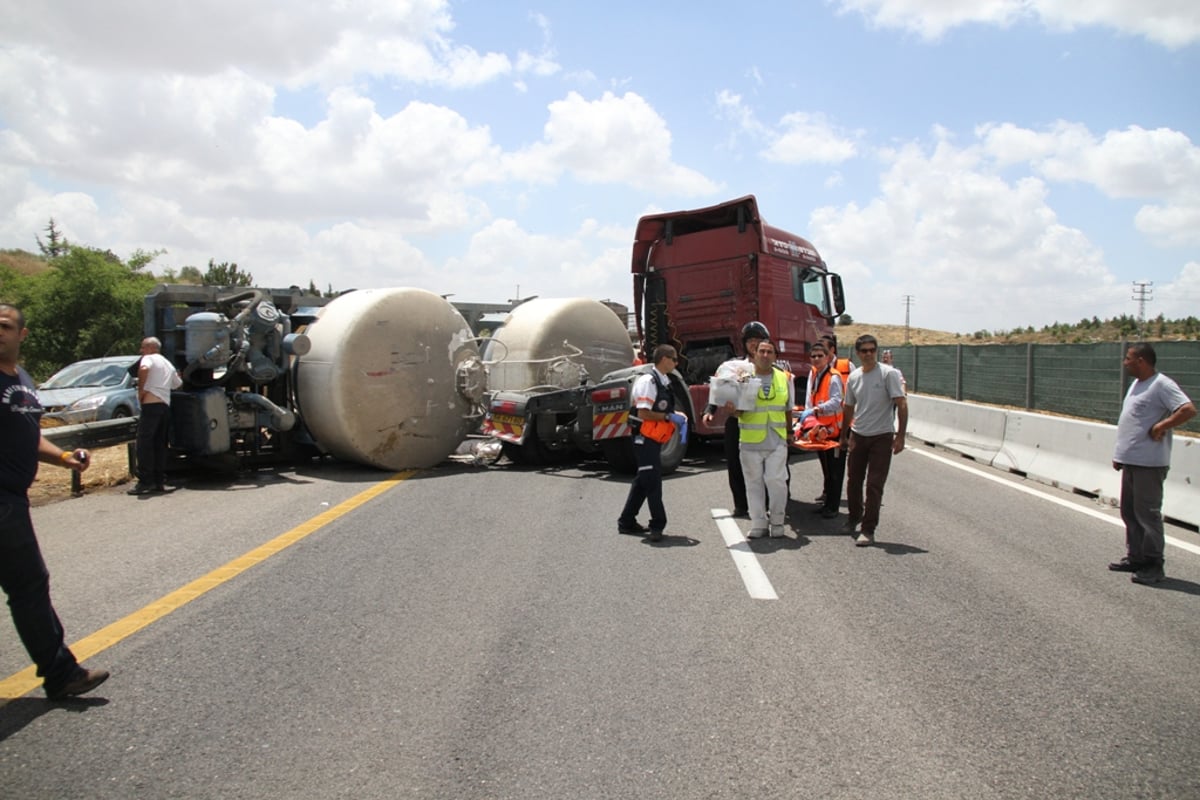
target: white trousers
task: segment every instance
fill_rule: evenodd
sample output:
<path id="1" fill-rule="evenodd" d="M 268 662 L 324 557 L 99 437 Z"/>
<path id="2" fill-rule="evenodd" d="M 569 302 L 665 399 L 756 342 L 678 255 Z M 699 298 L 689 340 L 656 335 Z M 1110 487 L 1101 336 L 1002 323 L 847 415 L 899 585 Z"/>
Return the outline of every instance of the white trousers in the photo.
<path id="1" fill-rule="evenodd" d="M 787 465 L 788 451 L 786 445 L 769 450 L 740 450 L 740 461 L 745 479 L 748 508 L 752 528 L 766 528 L 768 524 L 775 525 L 783 525 L 788 497 L 787 482 Z"/>

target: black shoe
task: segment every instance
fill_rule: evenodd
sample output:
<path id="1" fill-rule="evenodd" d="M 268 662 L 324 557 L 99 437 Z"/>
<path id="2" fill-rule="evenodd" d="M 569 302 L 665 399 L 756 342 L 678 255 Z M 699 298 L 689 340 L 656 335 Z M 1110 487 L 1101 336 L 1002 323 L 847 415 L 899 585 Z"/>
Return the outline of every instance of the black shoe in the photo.
<path id="1" fill-rule="evenodd" d="M 1118 561 L 1109 563 L 1108 570 L 1119 572 L 1136 572 L 1146 566 L 1150 566 L 1150 562 L 1139 560 L 1132 560 L 1128 555 Z"/>
<path id="2" fill-rule="evenodd" d="M 1166 577 L 1162 566 L 1159 562 L 1141 566 L 1131 577 L 1132 582 L 1145 585 L 1153 585 L 1162 582 Z"/>
<path id="3" fill-rule="evenodd" d="M 810 509 L 810 513 L 815 515 L 819 514 L 823 514 L 825 510 L 823 506 L 818 506 Z"/>
<path id="4" fill-rule="evenodd" d="M 650 530 L 647 533 L 645 540 L 649 542 L 660 542 L 663 538 L 663 532 L 661 531 Z"/>
<path id="5" fill-rule="evenodd" d="M 735 518 L 749 519 L 749 510 L 742 508 L 735 508 L 733 511 L 731 516 Z"/>
<path id="6" fill-rule="evenodd" d="M 129 495 L 138 496 L 152 493 L 154 489 L 148 486 L 141 484 L 137 484 L 125 492 Z"/>
<path id="7" fill-rule="evenodd" d="M 822 508 L 820 512 L 821 517 L 827 519 L 831 519 L 835 518 L 840 515 L 838 509 Z"/>
<path id="8" fill-rule="evenodd" d="M 618 520 L 618 533 L 628 535 L 642 535 L 648 532 L 648 528 L 635 521 L 632 523 L 624 523 Z"/>
<path id="9" fill-rule="evenodd" d="M 100 669 L 93 670 L 77 667 L 71 679 L 64 684 L 55 688 L 45 687 L 47 698 L 51 700 L 58 700 L 85 694 L 98 686 L 108 679 L 110 674 L 108 671 Z"/>

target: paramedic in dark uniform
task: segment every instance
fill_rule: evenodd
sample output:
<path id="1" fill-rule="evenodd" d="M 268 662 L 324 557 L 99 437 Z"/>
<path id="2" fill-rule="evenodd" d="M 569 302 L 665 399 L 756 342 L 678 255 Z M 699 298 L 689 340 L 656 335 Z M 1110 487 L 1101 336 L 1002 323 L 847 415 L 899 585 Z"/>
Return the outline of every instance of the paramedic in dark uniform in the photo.
<path id="1" fill-rule="evenodd" d="M 82 472 L 88 465 L 87 451 L 64 451 L 41 435 L 40 419 L 43 411 L 31 378 L 18 364 L 20 345 L 27 335 L 23 315 L 16 307 L 0 302 L 0 585 L 6 593 L 16 631 L 36 667 L 48 699 L 55 700 L 81 695 L 99 686 L 110 676 L 106 670 L 83 668 L 65 643 L 63 627 L 51 603 L 48 572 L 31 521 L 28 490 L 36 474 L 39 461 Z"/>
<path id="2" fill-rule="evenodd" d="M 675 368 L 678 358 L 676 349 L 670 345 L 659 345 L 653 351 L 653 368 L 641 376 L 633 383 L 630 424 L 633 429 L 633 447 L 637 469 L 623 510 L 618 520 L 618 532 L 624 534 L 646 534 L 648 541 L 656 542 L 662 539 L 667 519 L 662 499 L 661 450 L 663 433 L 669 441 L 670 417 L 674 410 L 674 396 L 670 387 L 668 373 Z M 636 520 L 644 502 L 650 509 L 649 529 L 644 527 Z"/>

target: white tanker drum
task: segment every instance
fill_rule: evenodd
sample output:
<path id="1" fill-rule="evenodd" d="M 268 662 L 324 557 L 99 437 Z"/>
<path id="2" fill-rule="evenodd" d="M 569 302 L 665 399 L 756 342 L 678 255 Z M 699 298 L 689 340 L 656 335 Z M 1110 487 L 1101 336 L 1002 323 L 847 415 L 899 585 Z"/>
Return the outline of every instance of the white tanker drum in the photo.
<path id="1" fill-rule="evenodd" d="M 634 351 L 625 323 L 613 310 L 598 301 L 586 298 L 544 299 L 526 301 L 512 310 L 502 326 L 496 331 L 488 351 L 489 363 L 488 387 L 490 391 L 532 392 L 571 388 L 580 385 L 585 377 L 595 382 L 609 372 L 628 367 L 633 363 Z"/>
<path id="2" fill-rule="evenodd" d="M 447 458 L 477 424 L 486 387 L 483 368 L 471 330 L 459 312 L 441 296 L 418 288 L 359 290 L 338 297 L 322 309 L 317 320 L 306 329 L 312 346 L 299 360 L 296 372 L 297 408 L 319 447 L 341 458 L 390 470 L 430 467 Z"/>

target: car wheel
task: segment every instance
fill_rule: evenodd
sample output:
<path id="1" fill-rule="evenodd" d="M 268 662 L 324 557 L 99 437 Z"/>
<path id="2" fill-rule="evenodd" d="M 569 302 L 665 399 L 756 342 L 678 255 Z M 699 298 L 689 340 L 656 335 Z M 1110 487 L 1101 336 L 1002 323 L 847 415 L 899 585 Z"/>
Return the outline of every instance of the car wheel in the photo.
<path id="1" fill-rule="evenodd" d="M 117 419 L 128 418 L 132 416 L 132 410 L 126 407 L 119 407 L 113 411 L 111 419 Z"/>

